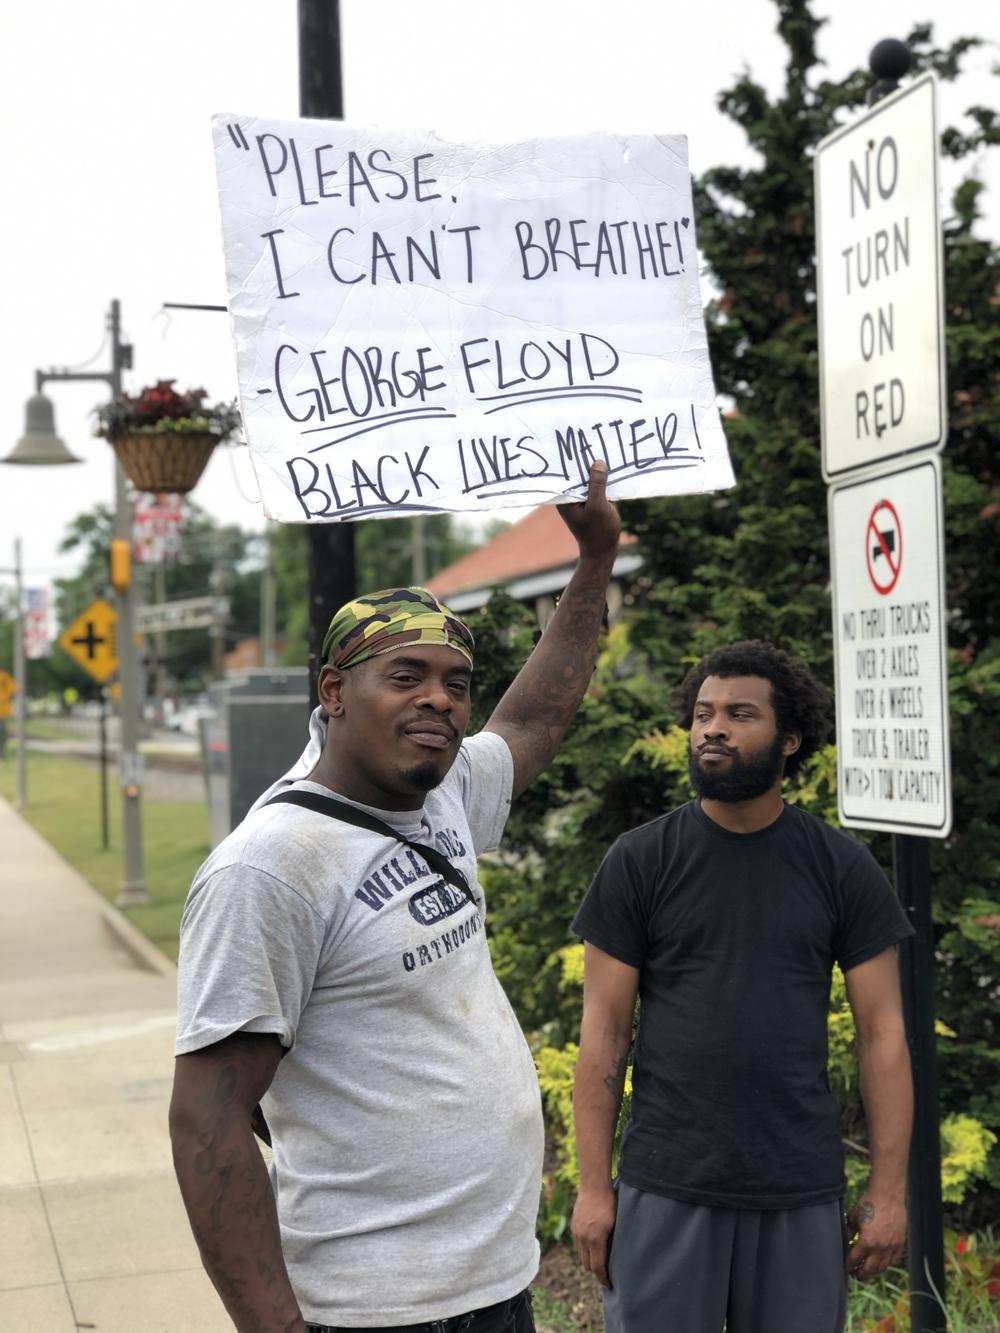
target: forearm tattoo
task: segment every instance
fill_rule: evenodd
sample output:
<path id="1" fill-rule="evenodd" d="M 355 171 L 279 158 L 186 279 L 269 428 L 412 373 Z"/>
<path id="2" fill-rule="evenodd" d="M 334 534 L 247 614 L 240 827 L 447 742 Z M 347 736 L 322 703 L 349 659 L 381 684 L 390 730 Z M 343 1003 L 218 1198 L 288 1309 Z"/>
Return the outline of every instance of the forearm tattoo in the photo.
<path id="1" fill-rule="evenodd" d="M 188 1173 L 178 1154 L 178 1175 L 188 1177 L 186 1193 L 191 1224 L 208 1273 L 238 1328 L 250 1331 L 279 1328 L 302 1329 L 301 1317 L 284 1268 L 274 1200 L 263 1161 L 251 1137 L 246 1113 L 247 1089 L 257 1086 L 260 1068 L 252 1053 L 236 1044 L 219 1065 L 202 1128 L 188 1148 Z"/>
<path id="2" fill-rule="evenodd" d="M 617 1057 L 610 1072 L 603 1077 L 602 1082 L 617 1105 L 619 1104 L 623 1095 L 625 1079 L 628 1063 L 628 1053 L 626 1052 Z"/>
<path id="3" fill-rule="evenodd" d="M 518 681 L 519 689 L 513 689 L 501 705 L 509 720 L 528 729 L 545 742 L 557 739 L 571 719 L 592 675 L 597 657 L 597 636 L 603 612 L 603 600 L 607 577 L 596 574 L 581 580 L 563 596 L 555 616 Z"/>

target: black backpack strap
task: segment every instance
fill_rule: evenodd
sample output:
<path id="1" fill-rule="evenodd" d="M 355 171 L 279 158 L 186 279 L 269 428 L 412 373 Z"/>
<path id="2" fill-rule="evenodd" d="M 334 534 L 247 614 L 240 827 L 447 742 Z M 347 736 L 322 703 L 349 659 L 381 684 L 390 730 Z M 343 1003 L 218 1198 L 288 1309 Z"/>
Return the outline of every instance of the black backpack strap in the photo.
<path id="1" fill-rule="evenodd" d="M 281 803 L 293 804 L 384 836 L 407 846 L 419 854 L 433 870 L 454 887 L 460 890 L 474 906 L 476 901 L 463 872 L 435 848 L 407 839 L 384 821 L 335 798 L 299 790 L 284 790 L 269 799 L 265 805 Z"/>

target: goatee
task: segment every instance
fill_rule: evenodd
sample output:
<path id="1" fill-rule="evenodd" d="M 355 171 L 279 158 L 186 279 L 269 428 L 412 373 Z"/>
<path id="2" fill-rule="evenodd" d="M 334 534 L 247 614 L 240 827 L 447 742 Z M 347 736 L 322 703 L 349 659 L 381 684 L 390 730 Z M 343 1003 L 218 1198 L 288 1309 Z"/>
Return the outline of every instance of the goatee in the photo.
<path id="1" fill-rule="evenodd" d="M 400 777 L 403 783 L 418 791 L 427 792 L 439 785 L 444 776 L 432 762 L 425 762 L 414 766 L 401 773 Z"/>
<path id="2" fill-rule="evenodd" d="M 780 778 L 784 770 L 783 736 L 777 735 L 771 747 L 745 760 L 734 754 L 723 772 L 715 766 L 707 769 L 701 766 L 698 756 L 693 750 L 689 751 L 688 762 L 690 780 L 699 796 L 705 799 L 728 803 L 746 801 L 758 798 L 770 790 Z"/>

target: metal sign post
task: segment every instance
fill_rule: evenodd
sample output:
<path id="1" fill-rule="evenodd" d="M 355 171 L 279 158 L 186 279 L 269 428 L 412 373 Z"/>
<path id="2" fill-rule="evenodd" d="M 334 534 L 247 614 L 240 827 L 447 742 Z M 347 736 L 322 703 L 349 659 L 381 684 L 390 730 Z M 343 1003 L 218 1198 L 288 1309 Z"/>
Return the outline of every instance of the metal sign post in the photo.
<path id="1" fill-rule="evenodd" d="M 908 1253 L 912 1333 L 943 1333 L 948 1326 L 942 1304 L 945 1291 L 945 1275 L 942 1212 L 940 1135 L 936 1071 L 935 1009 L 933 963 L 934 951 L 928 838 L 899 834 L 893 836 L 894 875 L 901 903 L 916 933 L 900 945 L 900 969 L 904 1013 L 909 1045 L 915 1097 L 913 1134 L 908 1169 Z"/>
<path id="2" fill-rule="evenodd" d="M 838 807 L 843 824 L 892 831 L 896 889 L 916 934 L 900 946 L 900 975 L 914 1086 L 914 1126 L 908 1174 L 909 1269 L 912 1333 L 944 1333 L 946 1318 L 933 988 L 934 949 L 927 836 L 947 837 L 951 824 L 941 481 L 937 457 L 947 435 L 942 245 L 937 186 L 938 147 L 933 76 L 926 75 L 896 93 L 896 82 L 910 67 L 906 45 L 890 39 L 873 48 L 869 64 L 877 81 L 868 99 L 873 110 L 819 144 L 815 161 L 818 299 L 823 475 L 832 485 L 829 503 L 837 683 Z"/>

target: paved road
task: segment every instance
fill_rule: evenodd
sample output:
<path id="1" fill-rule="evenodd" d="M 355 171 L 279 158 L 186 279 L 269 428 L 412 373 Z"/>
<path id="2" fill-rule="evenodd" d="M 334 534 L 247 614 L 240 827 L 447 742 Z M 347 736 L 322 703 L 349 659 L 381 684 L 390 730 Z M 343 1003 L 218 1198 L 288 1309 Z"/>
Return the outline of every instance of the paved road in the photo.
<path id="1" fill-rule="evenodd" d="M 162 729 L 154 729 L 139 743 L 145 764 L 144 794 L 147 799 L 167 801 L 205 801 L 206 793 L 199 742 L 195 738 Z M 90 719 L 69 718 L 59 720 L 59 727 L 73 734 L 57 739 L 30 738 L 28 742 L 28 750 L 61 754 L 83 759 L 96 767 L 99 763 L 99 744 L 97 722 Z M 117 763 L 118 744 L 115 732 L 109 727 L 108 745 L 109 785 L 115 781 L 114 767 Z"/>

